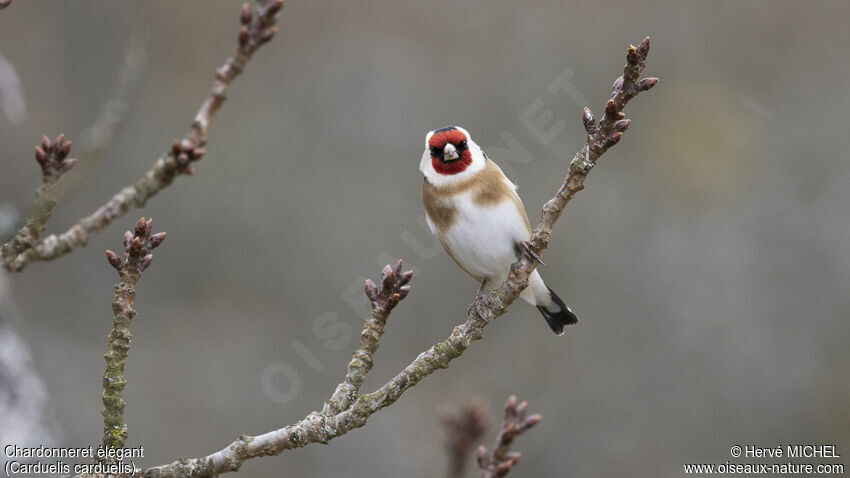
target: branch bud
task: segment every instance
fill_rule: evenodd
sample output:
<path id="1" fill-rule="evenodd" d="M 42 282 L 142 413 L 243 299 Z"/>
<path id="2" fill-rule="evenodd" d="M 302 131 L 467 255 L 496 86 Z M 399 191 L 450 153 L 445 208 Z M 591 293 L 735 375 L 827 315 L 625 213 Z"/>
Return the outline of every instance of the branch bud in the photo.
<path id="1" fill-rule="evenodd" d="M 638 52 L 644 60 L 647 56 L 650 48 L 650 38 L 651 37 L 647 36 L 645 38 L 638 47 Z"/>
<path id="2" fill-rule="evenodd" d="M 583 111 L 582 120 L 587 134 L 593 134 L 596 130 L 596 124 L 595 119 L 591 110 L 586 106 Z"/>
<path id="3" fill-rule="evenodd" d="M 58 156 L 60 160 L 64 159 L 69 154 L 71 147 L 71 141 L 68 141 L 60 148 L 58 152 Z"/>
<path id="4" fill-rule="evenodd" d="M 535 414 L 528 417 L 525 422 L 526 426 L 526 428 L 530 428 L 538 424 L 542 419 L 542 415 L 538 414 Z"/>
<path id="5" fill-rule="evenodd" d="M 166 236 L 166 232 L 162 232 L 155 234 L 150 237 L 150 243 L 151 249 L 153 249 L 159 246 L 164 240 Z"/>
<path id="6" fill-rule="evenodd" d="M 106 254 L 109 264 L 117 270 L 120 269 L 121 261 L 118 255 L 114 252 L 110 250 L 106 250 Z"/>
<path id="7" fill-rule="evenodd" d="M 152 262 L 153 258 L 153 254 L 147 254 L 140 262 L 140 267 L 143 272 L 147 267 L 149 267 Z"/>
<path id="8" fill-rule="evenodd" d="M 64 174 L 64 173 L 69 171 L 77 162 L 77 158 L 67 158 L 62 162 L 62 166 L 58 169 L 59 172 Z"/>
<path id="9" fill-rule="evenodd" d="M 38 163 L 42 165 L 47 162 L 49 158 L 45 152 L 41 147 L 37 146 L 35 148 L 35 156 Z"/>
<path id="10" fill-rule="evenodd" d="M 137 222 L 135 226 L 135 235 L 138 236 L 143 236 L 145 235 L 146 225 L 146 221 L 145 217 L 141 217 Z"/>
<path id="11" fill-rule="evenodd" d="M 521 419 L 524 419 L 527 409 L 528 405 L 528 401 L 523 401 L 516 406 L 515 413 L 516 416 Z"/>
<path id="12" fill-rule="evenodd" d="M 250 23 L 252 17 L 250 4 L 246 3 L 242 5 L 240 16 L 240 20 L 241 24 L 246 25 Z"/>
<path id="13" fill-rule="evenodd" d="M 482 445 L 477 449 L 476 456 L 478 463 L 481 468 L 486 468 L 489 464 L 489 457 L 486 448 Z"/>
<path id="14" fill-rule="evenodd" d="M 630 125 L 631 120 L 627 119 L 623 119 L 616 122 L 615 121 L 614 127 L 615 131 L 622 132 L 626 130 Z"/>
<path id="15" fill-rule="evenodd" d="M 283 0 L 273 0 L 269 6 L 268 9 L 266 16 L 272 17 L 278 12 L 279 12 L 283 5 Z"/>
<path id="16" fill-rule="evenodd" d="M 259 39 L 259 43 L 262 44 L 267 42 L 273 38 L 277 31 L 277 26 L 273 26 L 265 29 L 261 33 Z"/>
<path id="17" fill-rule="evenodd" d="M 382 286 L 386 289 L 390 287 L 394 278 L 394 269 L 389 265 L 387 265 L 383 268 L 381 278 L 382 282 Z"/>
<path id="18" fill-rule="evenodd" d="M 630 44 L 627 55 L 627 61 L 629 65 L 637 65 L 640 58 L 640 55 L 637 48 L 633 45 Z"/>
<path id="19" fill-rule="evenodd" d="M 658 83 L 659 79 L 656 77 L 649 77 L 640 80 L 637 84 L 637 91 L 645 91 L 650 89 Z"/>
<path id="20" fill-rule="evenodd" d="M 622 88 L 624 81 L 624 80 L 623 76 L 619 76 L 615 81 L 612 86 L 613 91 L 614 90 L 618 90 Z"/>
<path id="21" fill-rule="evenodd" d="M 129 252 L 130 256 L 137 258 L 141 256 L 142 250 L 142 245 L 140 237 L 136 235 L 133 239 L 130 245 Z"/>
<path id="22" fill-rule="evenodd" d="M 378 288 L 376 284 L 369 279 L 365 279 L 365 292 L 368 298 L 372 301 L 376 301 L 378 297 Z"/>
<path id="23" fill-rule="evenodd" d="M 240 30 L 238 37 L 238 43 L 241 48 L 245 48 L 249 43 L 250 35 L 247 27 L 243 26 Z"/>
<path id="24" fill-rule="evenodd" d="M 616 115 L 617 111 L 617 106 L 616 102 L 612 99 L 610 99 L 606 104 L 605 110 L 605 114 L 610 117 L 614 117 Z"/>

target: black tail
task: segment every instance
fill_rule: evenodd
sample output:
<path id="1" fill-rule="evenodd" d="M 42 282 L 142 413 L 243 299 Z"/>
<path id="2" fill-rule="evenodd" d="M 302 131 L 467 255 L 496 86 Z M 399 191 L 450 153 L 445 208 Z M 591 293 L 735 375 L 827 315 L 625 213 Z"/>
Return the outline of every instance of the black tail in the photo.
<path id="1" fill-rule="evenodd" d="M 548 306 L 537 306 L 537 307 L 554 333 L 558 335 L 563 335 L 565 326 L 577 323 L 578 320 L 576 316 L 553 291 L 549 289 L 552 301 Z"/>

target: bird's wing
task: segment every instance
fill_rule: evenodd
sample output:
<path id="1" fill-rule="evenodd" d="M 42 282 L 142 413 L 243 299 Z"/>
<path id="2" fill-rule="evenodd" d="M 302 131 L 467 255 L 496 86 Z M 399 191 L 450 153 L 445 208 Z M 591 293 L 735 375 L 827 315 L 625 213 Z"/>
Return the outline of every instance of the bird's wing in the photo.
<path id="1" fill-rule="evenodd" d="M 529 220 L 523 203 L 517 192 L 518 186 L 511 181 L 503 172 L 494 161 L 488 158 L 487 159 L 488 163 L 497 170 L 503 181 L 508 187 L 510 193 L 509 196 L 510 200 L 513 201 L 524 222 L 529 235 L 531 234 L 531 229 Z"/>
<path id="2" fill-rule="evenodd" d="M 435 225 L 431 219 L 426 212 L 425 216 L 426 220 L 426 222 L 431 232 L 436 235 L 437 234 L 437 230 Z"/>
<path id="3" fill-rule="evenodd" d="M 527 213 L 523 203 L 521 199 L 514 189 L 511 199 L 513 200 L 515 205 L 525 224 L 526 229 L 530 237 L 531 232 L 531 228 Z M 513 184 L 506 177 L 505 179 L 508 183 L 512 185 Z M 516 186 L 513 187 L 516 188 Z"/>

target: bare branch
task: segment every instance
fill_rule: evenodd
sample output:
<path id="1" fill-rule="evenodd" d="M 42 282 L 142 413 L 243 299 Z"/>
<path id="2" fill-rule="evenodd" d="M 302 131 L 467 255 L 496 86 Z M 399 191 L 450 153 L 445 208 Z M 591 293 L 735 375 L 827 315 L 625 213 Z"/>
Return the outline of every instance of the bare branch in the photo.
<path id="1" fill-rule="evenodd" d="M 124 252 L 123 260 L 114 251 L 106 250 L 107 261 L 119 272 L 120 280 L 115 286 L 112 306 L 113 312 L 113 328 L 108 337 L 108 348 L 105 355 L 106 369 L 103 378 L 103 394 L 102 394 L 104 425 L 103 445 L 121 449 L 127 437 L 127 428 L 123 421 L 124 402 L 123 393 L 126 382 L 124 371 L 131 341 L 130 324 L 136 313 L 134 307 L 135 287 L 143 272 L 151 263 L 153 259 L 152 250 L 161 244 L 165 237 L 165 232 L 151 234 L 152 220 L 142 217 L 136 224 L 134 232 L 126 231 L 123 238 Z"/>
<path id="2" fill-rule="evenodd" d="M 468 310 L 465 322 L 455 327 L 449 337 L 423 352 L 404 369 L 376 391 L 361 395 L 342 411 L 333 414 L 334 409 L 342 408 L 343 400 L 330 401 L 321 412 L 312 412 L 297 423 L 254 437 L 244 435 L 225 448 L 202 458 L 184 459 L 165 465 L 138 471 L 135 475 L 148 478 L 201 477 L 213 477 L 229 471 L 237 471 L 244 461 L 255 457 L 276 455 L 285 450 L 303 447 L 312 443 L 323 443 L 364 425 L 370 416 L 398 400 L 404 392 L 437 370 L 447 368 L 451 361 L 463 354 L 472 342 L 480 339 L 489 322 L 503 314 L 528 284 L 528 279 L 538 262 L 524 254 L 511 267 L 508 278 L 495 290 L 486 294 L 482 292 Z M 598 158 L 619 140 L 628 123 L 619 122 L 625 118 L 621 111 L 632 97 L 658 82 L 654 78 L 637 81 L 644 67 L 650 41 L 648 37 L 638 47 L 630 46 L 624 78 L 615 82 L 613 95 L 606 106 L 605 118 L 597 125 L 589 111 L 584 112 L 583 121 L 588 132 L 586 143 L 572 161 L 570 171 L 556 196 L 544 205 L 541 218 L 530 239 L 538 255 L 548 246 L 553 226 L 572 197 L 583 188 L 583 181 Z M 353 399 L 359 386 L 356 380 L 360 373 L 355 371 L 352 382 L 355 386 L 342 393 L 347 401 Z M 377 298 L 381 294 L 368 285 L 367 291 Z M 362 369 L 368 372 L 370 365 Z"/>
<path id="3" fill-rule="evenodd" d="M 349 364 L 347 373 L 343 383 L 339 384 L 333 395 L 325 404 L 322 413 L 327 415 L 333 413 L 337 413 L 348 408 L 353 401 L 359 396 L 360 388 L 366 376 L 372 367 L 374 354 L 377 350 L 387 320 L 392 310 L 400 301 L 406 297 L 410 290 L 408 283 L 413 275 L 412 271 L 402 272 L 402 259 L 393 266 L 388 265 L 383 269 L 380 288 L 369 279 L 365 280 L 365 291 L 371 302 L 372 311 L 370 319 L 366 321 L 361 336 L 361 342 L 359 348 L 355 351 Z"/>
<path id="4" fill-rule="evenodd" d="M 538 414 L 527 416 L 527 401 L 517 403 L 517 397 L 511 394 L 505 405 L 505 417 L 497 438 L 496 446 L 491 457 L 484 446 L 480 446 L 477 452 L 477 457 L 481 478 L 493 478 L 506 476 L 520 459 L 521 454 L 517 452 L 511 452 L 510 448 L 514 439 L 528 429 L 534 426 L 541 421 L 542 416 Z"/>
<path id="5" fill-rule="evenodd" d="M 461 410 L 453 413 L 447 412 L 440 415 L 440 422 L 445 432 L 445 448 L 449 458 L 447 478 L 463 478 L 468 463 L 475 447 L 487 429 L 487 416 L 486 407 L 481 400 L 474 400 Z"/>
<path id="6" fill-rule="evenodd" d="M 36 244 L 42 234 L 56 204 L 56 200 L 54 192 L 56 182 L 77 163 L 77 159 L 68 157 L 71 147 L 71 141 L 65 141 L 64 134 L 60 134 L 53 142 L 45 134 L 40 145 L 35 147 L 35 158 L 42 171 L 42 185 L 37 189 L 32 214 L 25 224 L 11 241 L 0 248 L 0 256 L 7 270 L 14 270 L 14 265 L 13 259 L 22 255 Z"/>
<path id="7" fill-rule="evenodd" d="M 360 400 L 359 390 L 373 363 L 373 355 L 377 350 L 387 320 L 394 307 L 407 296 L 411 288 L 408 284 L 412 277 L 412 271 L 402 272 L 402 261 L 400 260 L 393 266 L 388 265 L 383 268 L 380 287 L 368 279 L 365 284 L 366 293 L 371 301 L 372 311 L 371 317 L 365 322 L 360 345 L 354 353 L 343 382 L 338 385 L 331 398 L 327 400 L 321 412 L 313 412 L 297 423 L 256 437 L 244 435 L 227 447 L 204 458 L 187 459 L 142 471 L 141 476 L 146 478 L 185 477 L 213 477 L 229 471 L 236 471 L 244 461 L 257 456 L 275 455 L 286 449 L 302 447 L 310 443 L 326 443 L 333 438 L 365 423 L 365 417 L 359 425 L 352 421 L 343 424 L 335 422 L 343 411 L 352 408 L 352 404 Z"/>
<path id="8" fill-rule="evenodd" d="M 638 79 L 645 66 L 650 45 L 648 35 L 637 48 L 630 44 L 627 56 L 627 63 L 624 69 L 624 75 L 615 80 L 611 96 L 606 104 L 603 119 L 597 123 L 590 109 L 584 108 L 582 119 L 587 135 L 586 143 L 575 155 L 570 165 L 570 171 L 556 196 L 543 205 L 541 218 L 532 235 L 530 242 L 538 252 L 546 248 L 550 240 L 552 228 L 563 210 L 576 193 L 584 189 L 584 180 L 601 155 L 611 147 L 619 142 L 623 134 L 630 124 L 623 111 L 627 103 L 639 93 L 655 86 L 659 80 L 655 77 Z M 532 266 L 523 260 L 513 265 L 511 270 L 514 274 L 527 269 Z"/>
<path id="9" fill-rule="evenodd" d="M 64 233 L 49 235 L 24 251 L 16 251 L 11 255 L 3 254 L 3 261 L 9 271 L 19 271 L 33 261 L 45 261 L 55 259 L 85 245 L 90 237 L 133 208 L 142 207 L 148 200 L 173 182 L 176 177 L 182 174 L 192 174 L 194 170 L 190 163 L 198 160 L 205 152 L 203 148 L 210 123 L 223 103 L 228 86 L 242 72 L 256 50 L 271 39 L 276 31 L 275 25 L 284 0 L 257 0 L 254 8 L 244 7 L 240 14 L 240 20 L 243 26 L 238 36 L 238 46 L 234 55 L 226 60 L 225 64 L 216 71 L 214 83 L 210 94 L 201 106 L 184 138 L 180 140 L 156 161 L 152 169 L 147 172 L 134 184 L 124 188 L 90 215 L 81 219 Z"/>

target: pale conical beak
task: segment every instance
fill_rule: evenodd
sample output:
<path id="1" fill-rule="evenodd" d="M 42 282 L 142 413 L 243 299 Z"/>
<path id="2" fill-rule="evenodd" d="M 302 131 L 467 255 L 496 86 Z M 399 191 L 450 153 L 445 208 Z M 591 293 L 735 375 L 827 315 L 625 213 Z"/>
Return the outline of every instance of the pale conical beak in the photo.
<path id="1" fill-rule="evenodd" d="M 448 142 L 444 148 L 444 157 L 446 161 L 456 160 L 460 157 L 454 145 Z"/>

